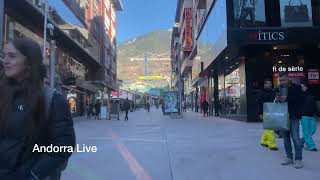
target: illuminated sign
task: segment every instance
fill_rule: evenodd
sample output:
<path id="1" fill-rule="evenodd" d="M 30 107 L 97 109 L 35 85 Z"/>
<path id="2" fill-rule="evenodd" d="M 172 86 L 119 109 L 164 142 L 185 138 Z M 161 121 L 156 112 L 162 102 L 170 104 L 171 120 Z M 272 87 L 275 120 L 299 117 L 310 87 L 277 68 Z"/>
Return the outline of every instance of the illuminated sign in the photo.
<path id="1" fill-rule="evenodd" d="M 270 29 L 266 30 L 259 30 L 253 29 L 255 30 L 248 30 L 248 38 L 250 42 L 280 42 L 287 41 L 287 34 L 285 31 L 281 30 L 274 30 Z"/>
<path id="2" fill-rule="evenodd" d="M 319 76 L 320 72 L 320 69 L 316 68 L 312 68 L 314 69 L 308 69 L 308 83 L 311 84 L 320 84 L 320 74 Z"/>
<path id="3" fill-rule="evenodd" d="M 192 39 L 191 35 L 192 31 L 191 24 L 191 8 L 186 8 L 185 11 L 185 42 L 184 51 L 190 52 L 191 50 L 192 52 Z"/>

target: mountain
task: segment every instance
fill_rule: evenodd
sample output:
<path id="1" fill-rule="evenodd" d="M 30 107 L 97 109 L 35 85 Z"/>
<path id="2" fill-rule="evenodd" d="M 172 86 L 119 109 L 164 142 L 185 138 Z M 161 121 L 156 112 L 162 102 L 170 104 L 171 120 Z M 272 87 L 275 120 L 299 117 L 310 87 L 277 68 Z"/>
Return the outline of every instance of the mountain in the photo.
<path id="1" fill-rule="evenodd" d="M 144 76 L 144 59 L 146 54 L 148 61 L 148 75 L 161 75 L 169 79 L 171 70 L 170 51 L 171 36 L 172 30 L 163 30 L 161 31 L 151 32 L 128 41 L 123 43 L 119 44 L 118 49 L 118 66 L 117 64 L 118 70 L 118 79 L 123 80 L 130 84 L 136 83 L 139 76 Z M 161 81 L 158 80 L 150 82 L 156 86 L 163 86 L 168 85 L 168 82 L 163 80 Z"/>

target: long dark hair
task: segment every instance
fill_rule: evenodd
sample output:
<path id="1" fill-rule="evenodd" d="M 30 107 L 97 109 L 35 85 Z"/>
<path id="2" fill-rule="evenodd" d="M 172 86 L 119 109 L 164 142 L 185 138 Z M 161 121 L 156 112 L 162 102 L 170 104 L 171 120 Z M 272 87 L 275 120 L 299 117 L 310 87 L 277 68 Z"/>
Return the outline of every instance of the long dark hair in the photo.
<path id="1" fill-rule="evenodd" d="M 6 130 L 6 126 L 9 113 L 13 111 L 13 106 L 15 93 L 19 90 L 23 93 L 25 100 L 25 105 L 29 111 L 27 111 L 27 118 L 28 122 L 26 127 L 28 132 L 36 132 L 41 124 L 45 116 L 44 111 L 43 83 L 46 72 L 43 64 L 42 57 L 42 52 L 40 46 L 34 41 L 30 39 L 26 38 L 20 38 L 22 39 L 17 39 L 10 42 L 21 54 L 25 56 L 26 65 L 28 66 L 27 71 L 28 76 L 21 82 L 17 82 L 14 80 L 9 78 L 4 75 L 3 70 L 0 76 L 0 130 L 1 134 L 5 134 Z"/>

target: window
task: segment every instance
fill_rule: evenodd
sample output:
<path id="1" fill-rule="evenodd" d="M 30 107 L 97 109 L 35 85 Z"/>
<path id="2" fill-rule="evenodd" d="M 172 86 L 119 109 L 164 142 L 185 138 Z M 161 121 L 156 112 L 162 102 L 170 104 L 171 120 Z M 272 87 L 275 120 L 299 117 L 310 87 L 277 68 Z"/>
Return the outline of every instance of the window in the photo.
<path id="1" fill-rule="evenodd" d="M 240 81 L 239 68 L 238 68 L 233 71 L 225 76 L 225 88 L 226 106 L 226 113 L 229 114 L 239 114 L 240 110 Z"/>
<path id="2" fill-rule="evenodd" d="M 237 27 L 254 27 L 265 26 L 266 22 L 265 9 L 265 1 L 263 0 L 233 0 L 234 4 L 234 15 L 235 23 Z"/>
<path id="3" fill-rule="evenodd" d="M 313 25 L 312 20 L 312 11 L 311 0 L 280 0 L 280 7 L 281 21 L 281 25 L 286 27 L 299 26 L 311 26 Z"/>

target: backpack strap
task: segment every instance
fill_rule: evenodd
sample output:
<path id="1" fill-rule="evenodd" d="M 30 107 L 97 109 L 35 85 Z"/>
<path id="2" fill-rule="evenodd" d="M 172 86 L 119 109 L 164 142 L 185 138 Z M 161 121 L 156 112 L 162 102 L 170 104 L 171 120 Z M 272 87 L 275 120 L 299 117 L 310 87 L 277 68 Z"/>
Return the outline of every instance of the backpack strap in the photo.
<path id="1" fill-rule="evenodd" d="M 53 96 L 56 90 L 57 89 L 54 89 L 50 87 L 46 86 L 44 89 L 44 93 L 45 109 L 45 116 L 47 121 L 49 121 L 51 108 L 51 104 Z"/>

